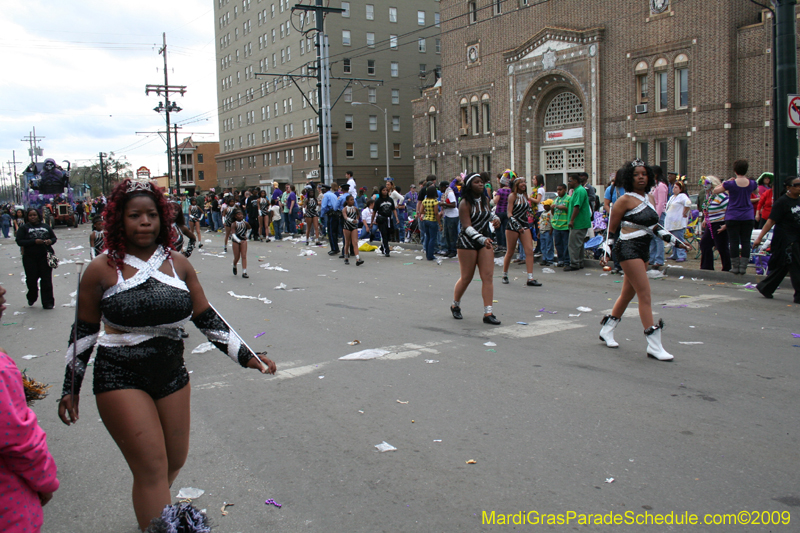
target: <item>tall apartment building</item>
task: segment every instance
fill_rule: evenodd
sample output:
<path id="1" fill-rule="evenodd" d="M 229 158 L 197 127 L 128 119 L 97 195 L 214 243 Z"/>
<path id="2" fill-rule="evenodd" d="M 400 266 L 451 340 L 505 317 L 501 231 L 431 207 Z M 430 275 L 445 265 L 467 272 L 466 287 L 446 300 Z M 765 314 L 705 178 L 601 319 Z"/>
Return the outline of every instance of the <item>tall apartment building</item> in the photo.
<path id="1" fill-rule="evenodd" d="M 436 171 L 449 178 L 462 170 L 500 172 L 510 167 L 521 175 L 544 174 L 548 192 L 572 173 L 586 170 L 596 185 L 603 185 L 623 163 L 637 157 L 687 176 L 693 186 L 702 175 L 730 176 L 734 159 L 748 158 L 752 176 L 772 169 L 774 103 L 772 91 L 772 13 L 749 1 L 705 0 L 441 0 L 443 86 L 429 90 L 414 102 L 416 173 Z"/>
<path id="2" fill-rule="evenodd" d="M 315 75 L 316 58 L 314 13 L 292 12 L 290 0 L 215 0 L 216 29 L 217 85 L 219 109 L 220 154 L 216 157 L 220 187 L 254 186 L 301 181 L 319 172 L 319 142 L 316 79 L 290 79 L 285 76 L 256 76 L 256 73 Z M 332 161 L 335 179 L 342 179 L 346 170 L 352 170 L 360 187 L 380 184 L 386 174 L 386 136 L 388 143 L 390 173 L 398 184 L 408 185 L 413 179 L 411 100 L 420 96 L 423 88 L 433 86 L 442 66 L 438 0 L 393 0 L 333 1 L 328 6 L 342 8 L 346 12 L 326 15 L 325 28 L 330 46 L 331 77 L 360 78 L 366 81 L 331 80 Z M 384 134 L 384 109 L 387 119 L 388 136 Z M 351 105 L 356 102 L 373 105 Z"/>

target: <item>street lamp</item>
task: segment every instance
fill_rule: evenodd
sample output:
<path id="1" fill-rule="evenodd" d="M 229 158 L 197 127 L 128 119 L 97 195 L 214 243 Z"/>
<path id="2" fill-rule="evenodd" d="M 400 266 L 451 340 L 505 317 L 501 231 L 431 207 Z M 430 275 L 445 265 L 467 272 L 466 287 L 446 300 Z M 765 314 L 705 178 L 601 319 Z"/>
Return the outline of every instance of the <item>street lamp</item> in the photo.
<path id="1" fill-rule="evenodd" d="M 387 113 L 387 109 L 381 107 L 373 103 L 363 102 L 353 102 L 350 104 L 354 106 L 361 105 L 369 105 L 382 110 L 384 115 L 385 137 L 386 166 L 386 177 L 390 177 L 389 162 L 388 139 L 388 130 Z"/>

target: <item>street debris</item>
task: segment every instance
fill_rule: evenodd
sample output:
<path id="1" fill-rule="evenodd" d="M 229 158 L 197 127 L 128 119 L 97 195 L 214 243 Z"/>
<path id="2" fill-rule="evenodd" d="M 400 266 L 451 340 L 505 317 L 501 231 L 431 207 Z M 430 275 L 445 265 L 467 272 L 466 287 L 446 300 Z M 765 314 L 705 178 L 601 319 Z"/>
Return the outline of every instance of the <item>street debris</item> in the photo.
<path id="1" fill-rule="evenodd" d="M 403 404 L 407 404 L 410 402 L 408 401 L 402 401 L 398 399 L 397 402 L 398 403 Z"/>
<path id="2" fill-rule="evenodd" d="M 191 354 L 200 354 L 208 352 L 214 349 L 215 347 L 213 343 L 211 342 L 206 342 L 201 344 L 192 350 Z"/>
<path id="3" fill-rule="evenodd" d="M 355 340 L 353 341 L 347 343 L 347 344 L 352 346 L 357 345 L 361 343 L 359 340 Z"/>
<path id="4" fill-rule="evenodd" d="M 204 490 L 190 487 L 185 487 L 180 489 L 180 490 L 176 497 L 178 499 L 196 499 L 203 495 L 205 491 Z"/>
<path id="5" fill-rule="evenodd" d="M 423 361 L 428 364 L 435 364 L 440 362 L 437 360 L 427 359 Z"/>
<path id="6" fill-rule="evenodd" d="M 317 255 L 315 251 L 311 250 L 303 250 L 299 255 L 298 253 L 298 257 L 308 256 L 312 256 Z"/>
<path id="7" fill-rule="evenodd" d="M 686 345 L 702 345 L 705 343 L 703 342 L 679 342 L 679 344 Z"/>
<path id="8" fill-rule="evenodd" d="M 605 481 L 605 483 L 609 483 L 609 484 L 614 482 L 615 480 L 612 476 L 611 478 L 607 478 Z"/>
<path id="9" fill-rule="evenodd" d="M 374 349 L 367 349 L 340 357 L 339 360 L 367 360 L 376 358 L 381 357 L 390 353 L 388 350 Z"/>
<path id="10" fill-rule="evenodd" d="M 587 307 L 581 306 L 582 307 L 578 307 L 575 309 L 583 313 L 584 312 L 591 312 L 592 310 L 592 309 Z"/>
<path id="11" fill-rule="evenodd" d="M 466 461 L 465 460 L 466 464 L 477 464 L 477 461 L 473 459 L 471 459 Z"/>
<path id="12" fill-rule="evenodd" d="M 30 360 L 34 358 L 38 358 L 40 356 L 36 355 L 26 355 L 21 357 L 23 358 L 21 359 Z"/>
<path id="13" fill-rule="evenodd" d="M 277 286 L 273 288 L 276 290 L 286 290 L 287 287 L 285 283 L 281 283 Z"/>
<path id="14" fill-rule="evenodd" d="M 288 272 L 288 270 L 283 268 L 279 266 L 271 266 L 269 262 L 259 267 L 266 270 L 270 270 L 284 272 Z"/>
<path id="15" fill-rule="evenodd" d="M 238 299 L 249 299 L 262 301 L 265 304 L 271 304 L 272 302 L 266 298 L 260 296 L 260 293 L 257 297 L 246 295 L 240 295 L 236 294 L 232 291 L 228 291 L 229 295 Z"/>
<path id="16" fill-rule="evenodd" d="M 580 317 L 581 315 L 581 313 L 577 313 L 579 314 L 570 314 L 567 316 L 572 317 Z"/>
<path id="17" fill-rule="evenodd" d="M 493 342 L 489 341 L 485 343 L 484 342 L 484 346 L 497 346 L 497 344 Z"/>
<path id="18" fill-rule="evenodd" d="M 385 441 L 383 441 L 383 442 L 375 446 L 378 450 L 380 452 L 396 451 L 398 449 Z"/>
<path id="19" fill-rule="evenodd" d="M 660 271 L 656 270 L 648 270 L 647 273 L 647 277 L 651 279 L 658 279 L 666 277 L 665 274 Z"/>
<path id="20" fill-rule="evenodd" d="M 222 505 L 221 512 L 223 516 L 226 516 L 228 513 L 228 511 L 226 511 L 226 508 L 230 506 L 232 506 L 235 504 L 231 503 L 223 502 L 223 507 Z"/>
<path id="21" fill-rule="evenodd" d="M 266 332 L 262 332 L 254 336 L 254 338 L 258 338 L 266 334 L 264 333 Z"/>
<path id="22" fill-rule="evenodd" d="M 416 255 L 415 260 L 419 261 L 423 260 L 423 256 L 417 256 Z"/>
<path id="23" fill-rule="evenodd" d="M 278 508 L 282 508 L 282 504 L 280 504 L 274 501 L 274 499 L 267 499 L 265 502 L 266 505 L 273 505 Z"/>
<path id="24" fill-rule="evenodd" d="M 522 325 L 529 325 L 527 324 L 529 323 L 520 321 L 518 322 L 517 323 L 517 324 Z"/>
<path id="25" fill-rule="evenodd" d="M 542 273 L 545 274 L 554 274 L 555 272 L 555 270 L 548 268 L 544 267 L 546 268 L 542 268 Z"/>

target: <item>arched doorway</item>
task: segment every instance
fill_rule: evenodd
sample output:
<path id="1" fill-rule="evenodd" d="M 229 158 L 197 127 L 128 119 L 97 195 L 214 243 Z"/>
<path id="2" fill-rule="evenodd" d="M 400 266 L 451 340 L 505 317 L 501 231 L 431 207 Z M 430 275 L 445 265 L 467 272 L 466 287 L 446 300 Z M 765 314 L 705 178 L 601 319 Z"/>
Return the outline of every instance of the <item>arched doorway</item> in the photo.
<path id="1" fill-rule="evenodd" d="M 540 143 L 539 172 L 545 176 L 547 191 L 554 191 L 558 184 L 567 182 L 567 175 L 585 171 L 586 164 L 585 135 L 585 117 L 583 104 L 579 96 L 569 89 L 554 91 L 541 116 L 540 122 L 542 126 Z"/>

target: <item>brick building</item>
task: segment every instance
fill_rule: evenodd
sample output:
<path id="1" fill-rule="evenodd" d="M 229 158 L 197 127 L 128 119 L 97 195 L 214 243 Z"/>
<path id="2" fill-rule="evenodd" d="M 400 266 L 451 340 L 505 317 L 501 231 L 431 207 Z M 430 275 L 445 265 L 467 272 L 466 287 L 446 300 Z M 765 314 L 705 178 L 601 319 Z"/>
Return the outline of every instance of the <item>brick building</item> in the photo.
<path id="1" fill-rule="evenodd" d="M 734 159 L 749 158 L 752 176 L 772 168 L 772 19 L 769 12 L 745 0 L 442 0 L 442 83 L 413 102 L 415 172 L 418 177 L 432 172 L 446 179 L 463 170 L 499 172 L 511 166 L 521 175 L 545 174 L 548 192 L 574 172 L 587 171 L 595 185 L 607 185 L 608 179 L 623 163 L 637 157 L 685 175 L 693 185 L 701 175 L 729 176 Z"/>
<path id="2" fill-rule="evenodd" d="M 318 180 L 320 160 L 316 78 L 296 78 L 294 82 L 283 74 L 315 75 L 316 55 L 313 13 L 291 12 L 296 2 L 285 0 L 214 0 L 216 23 L 217 88 L 219 108 L 220 152 L 217 157 L 220 187 L 269 186 L 273 183 L 305 182 L 307 175 Z M 343 182 L 345 171 L 352 170 L 359 186 L 369 186 L 384 182 L 387 158 L 391 174 L 399 184 L 408 185 L 413 178 L 411 99 L 420 96 L 421 87 L 434 84 L 440 63 L 439 1 L 435 0 L 381 0 L 349 1 L 333 0 L 329 5 L 346 11 L 325 16 L 325 30 L 329 39 L 330 72 L 333 77 L 330 92 L 334 105 L 331 112 L 333 177 Z M 359 78 L 350 84 L 346 78 Z M 261 72 L 271 76 L 255 76 Z"/>
<path id="3" fill-rule="evenodd" d="M 219 153 L 220 147 L 218 142 L 202 142 L 194 141 L 191 137 L 187 137 L 178 146 L 178 151 L 180 163 L 180 182 L 181 192 L 186 191 L 192 194 L 199 190 L 205 192 L 218 187 L 217 164 L 215 158 Z"/>

